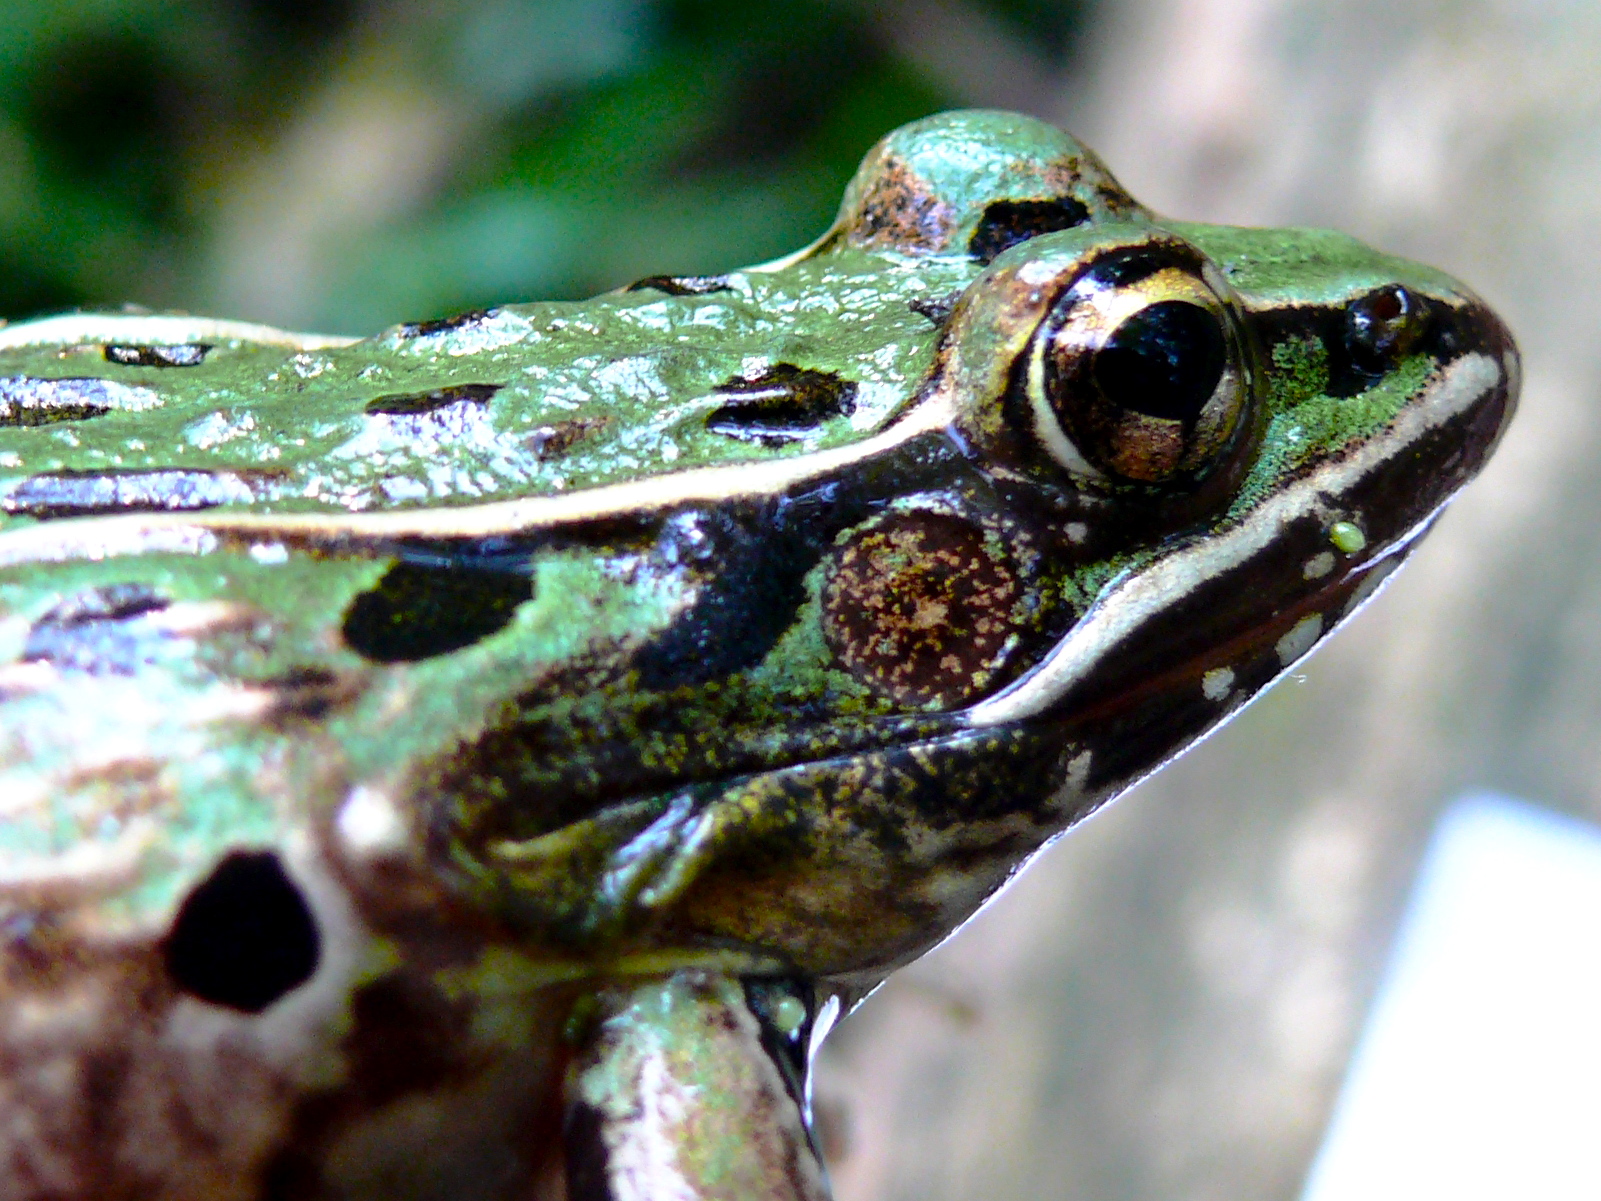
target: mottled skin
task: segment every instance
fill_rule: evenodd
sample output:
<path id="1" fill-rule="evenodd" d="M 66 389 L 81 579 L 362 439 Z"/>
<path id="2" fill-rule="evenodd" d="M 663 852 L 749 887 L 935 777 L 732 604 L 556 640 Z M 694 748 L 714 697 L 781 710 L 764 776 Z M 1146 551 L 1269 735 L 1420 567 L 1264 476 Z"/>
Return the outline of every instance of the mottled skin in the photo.
<path id="1" fill-rule="evenodd" d="M 1246 230 L 1162 222 L 1129 198 L 1094 157 L 1060 131 L 1011 114 L 959 112 L 897 130 L 868 155 L 826 237 L 791 259 L 720 278 L 656 279 L 582 304 L 516 305 L 347 343 L 190 318 L 79 315 L 0 330 L 0 872 L 0 1198 L 495 1198 L 573 1196 L 823 1196 L 796 1113 L 814 1014 L 850 1000 L 951 932 L 1047 841 L 1228 718 L 1362 604 L 1494 446 L 1517 394 L 1517 353 L 1495 316 L 1454 280 L 1326 232 Z M 670 1099 L 682 1123 L 640 1123 Z"/>

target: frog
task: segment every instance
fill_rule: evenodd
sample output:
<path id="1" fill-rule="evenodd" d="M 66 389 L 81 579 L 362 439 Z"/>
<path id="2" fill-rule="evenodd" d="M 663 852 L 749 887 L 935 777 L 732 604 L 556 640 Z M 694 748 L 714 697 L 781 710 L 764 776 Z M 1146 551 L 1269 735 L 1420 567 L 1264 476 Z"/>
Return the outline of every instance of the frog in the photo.
<path id="1" fill-rule="evenodd" d="M 1053 840 L 1229 720 L 1373 598 L 1495 447 L 1515 410 L 1521 366 L 1511 333 L 1482 299 L 1453 278 L 1327 230 L 1222 227 L 1166 219 L 1137 202 L 1088 148 L 1045 121 L 989 110 L 937 114 L 891 132 L 866 154 L 827 233 L 790 257 L 713 276 L 654 276 L 588 301 L 512 304 L 401 324 L 359 341 L 167 312 L 69 313 L 0 327 L 0 1158 L 5 1198 L 809 1199 L 830 1195 L 810 1116 L 809 1063 L 831 1026 L 889 976 L 958 930 Z"/>

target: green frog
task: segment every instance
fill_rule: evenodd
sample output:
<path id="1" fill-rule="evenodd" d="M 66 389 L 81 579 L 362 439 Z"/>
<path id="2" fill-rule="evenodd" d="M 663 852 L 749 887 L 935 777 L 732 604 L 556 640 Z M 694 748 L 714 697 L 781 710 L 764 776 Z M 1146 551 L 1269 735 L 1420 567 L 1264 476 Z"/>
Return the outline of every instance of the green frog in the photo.
<path id="1" fill-rule="evenodd" d="M 584 303 L 517 304 L 402 325 L 360 342 L 179 315 L 75 313 L 0 329 L 0 1063 L 0 1154 L 8 1199 L 823 1198 L 828 1189 L 806 1120 L 808 1057 L 835 1017 L 963 923 L 1043 846 L 1236 713 L 1371 598 L 1494 447 L 1516 403 L 1519 357 L 1503 324 L 1459 282 L 1327 231 L 1242 229 L 1166 221 L 1139 205 L 1089 151 L 1058 129 L 1012 113 L 960 111 L 895 130 L 866 156 L 828 233 L 790 258 L 714 277 L 653 277 Z"/>

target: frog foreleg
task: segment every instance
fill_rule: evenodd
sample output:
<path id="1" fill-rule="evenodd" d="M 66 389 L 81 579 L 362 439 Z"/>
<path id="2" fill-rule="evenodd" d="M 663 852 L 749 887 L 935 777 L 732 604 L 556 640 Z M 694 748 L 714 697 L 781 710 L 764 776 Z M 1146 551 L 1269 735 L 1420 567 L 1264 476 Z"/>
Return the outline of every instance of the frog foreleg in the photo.
<path id="1" fill-rule="evenodd" d="M 603 989 L 566 1080 L 564 1133 L 569 1201 L 829 1201 L 829 1188 L 802 1110 L 804 1003 L 778 982 L 743 983 L 720 973 L 684 969 L 670 975 Z"/>

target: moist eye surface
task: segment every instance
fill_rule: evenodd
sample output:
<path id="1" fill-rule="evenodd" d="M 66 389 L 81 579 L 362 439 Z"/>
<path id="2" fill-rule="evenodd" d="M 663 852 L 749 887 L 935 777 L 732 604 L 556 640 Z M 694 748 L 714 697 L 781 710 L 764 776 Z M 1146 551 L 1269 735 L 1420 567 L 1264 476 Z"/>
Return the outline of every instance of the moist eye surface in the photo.
<path id="1" fill-rule="evenodd" d="M 1195 420 L 1215 390 L 1226 363 L 1226 343 L 1217 318 L 1197 306 L 1181 301 L 1164 301 L 1151 305 L 1125 320 L 1096 355 L 1094 369 L 1095 382 L 1109 401 L 1130 410 L 1163 419 L 1189 422 Z"/>

